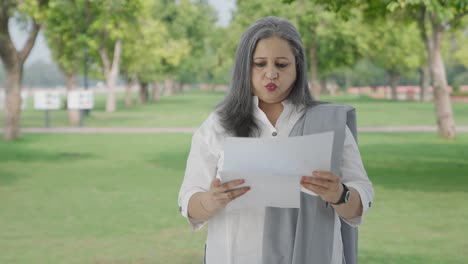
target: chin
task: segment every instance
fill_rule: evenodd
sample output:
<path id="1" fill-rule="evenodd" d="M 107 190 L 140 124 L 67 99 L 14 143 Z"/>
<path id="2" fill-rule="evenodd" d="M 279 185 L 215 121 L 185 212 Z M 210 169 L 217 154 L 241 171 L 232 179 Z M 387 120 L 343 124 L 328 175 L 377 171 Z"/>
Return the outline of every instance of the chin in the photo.
<path id="1" fill-rule="evenodd" d="M 277 98 L 259 97 L 259 100 L 265 103 L 271 104 L 280 103 L 284 100 L 286 99 L 284 98 Z"/>

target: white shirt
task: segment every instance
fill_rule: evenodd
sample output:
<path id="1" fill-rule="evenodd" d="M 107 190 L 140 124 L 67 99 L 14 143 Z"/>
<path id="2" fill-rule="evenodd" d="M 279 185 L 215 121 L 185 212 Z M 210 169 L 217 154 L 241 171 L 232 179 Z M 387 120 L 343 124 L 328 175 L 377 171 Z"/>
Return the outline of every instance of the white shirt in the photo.
<path id="1" fill-rule="evenodd" d="M 208 220 L 208 232 L 206 254 L 206 264 L 222 263 L 231 264 L 238 264 L 261 263 L 262 245 L 265 208 L 252 208 L 227 212 L 222 210 Z M 193 136 L 190 153 L 188 157 L 184 180 L 179 193 L 179 205 L 182 215 L 186 217 L 194 230 L 200 229 L 205 223 L 196 221 L 188 216 L 187 212 L 189 200 L 194 193 L 208 191 L 211 181 L 216 177 L 220 178 L 219 172 L 223 167 L 224 156 L 223 147 L 224 139 L 228 136 L 220 124 L 216 113 L 212 113 L 196 132 Z M 356 190 L 360 194 L 364 215 L 370 207 L 374 196 L 374 191 L 365 171 L 357 145 L 350 130 L 347 126 L 343 152 L 342 173 L 342 182 Z M 283 104 L 284 108 L 274 127 L 269 121 L 264 113 L 258 106 L 258 97 L 254 97 L 254 116 L 259 127 L 260 137 L 288 137 L 293 126 L 304 113 L 304 109 L 298 108 L 286 100 Z M 335 213 L 334 245 L 331 264 L 342 264 L 343 249 L 340 230 L 341 224 L 339 215 Z M 363 216 L 344 220 L 354 227 L 361 224 Z M 302 187 L 303 192 L 310 192 Z"/>

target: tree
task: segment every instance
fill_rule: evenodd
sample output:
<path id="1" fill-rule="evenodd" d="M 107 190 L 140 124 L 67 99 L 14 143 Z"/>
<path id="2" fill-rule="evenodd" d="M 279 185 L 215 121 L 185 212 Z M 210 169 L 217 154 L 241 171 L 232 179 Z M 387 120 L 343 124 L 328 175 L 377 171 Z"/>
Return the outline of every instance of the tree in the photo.
<path id="1" fill-rule="evenodd" d="M 80 0 L 72 1 L 52 1 L 50 4 L 50 11 L 45 28 L 45 34 L 54 59 L 59 66 L 65 77 L 65 83 L 68 92 L 76 89 L 77 77 L 84 59 L 85 48 L 87 44 L 87 38 L 85 32 L 87 26 L 86 13 L 86 1 Z M 80 123 L 80 110 L 74 109 L 68 109 L 68 115 L 69 125 L 76 126 Z"/>
<path id="2" fill-rule="evenodd" d="M 147 0 L 141 2 L 142 6 L 141 11 L 138 16 L 136 25 L 125 36 L 126 49 L 122 52 L 122 69 L 121 71 L 127 80 L 127 90 L 126 101 L 129 106 L 131 101 L 130 86 L 133 84 L 138 84 L 139 90 L 139 103 L 146 103 L 149 99 L 150 92 L 148 87 L 153 86 L 153 101 L 159 100 L 159 82 L 165 78 L 171 71 L 175 71 L 180 64 L 182 59 L 188 55 L 190 50 L 190 44 L 186 39 L 182 38 L 175 39 L 169 29 L 169 25 L 164 19 L 164 12 L 168 12 L 164 7 L 174 7 L 172 3 L 167 3 L 164 1 L 157 1 Z M 181 31 L 184 29 L 176 28 L 175 31 Z"/>
<path id="3" fill-rule="evenodd" d="M 439 136 L 449 139 L 453 139 L 456 134 L 452 108 L 447 85 L 446 71 L 442 55 L 442 41 L 445 32 L 457 28 L 464 17 L 468 15 L 468 0 L 390 0 L 386 1 L 364 0 L 335 1 L 317 0 L 309 0 L 325 4 L 329 8 L 336 11 L 346 10 L 350 7 L 360 5 L 366 12 L 371 17 L 389 16 L 395 19 L 404 19 L 407 21 L 417 21 L 419 28 L 421 37 L 425 45 L 427 52 L 432 81 L 434 96 L 435 111 Z"/>
<path id="4" fill-rule="evenodd" d="M 368 27 L 372 35 L 368 55 L 373 63 L 385 69 L 389 77 L 390 83 L 392 90 L 392 99 L 397 100 L 397 88 L 401 76 L 409 74 L 421 65 L 422 55 L 420 51 L 423 49 L 421 41 L 418 37 L 418 29 L 415 23 L 406 25 L 393 20 L 383 19 Z"/>
<path id="5" fill-rule="evenodd" d="M 36 38 L 41 27 L 41 23 L 44 19 L 47 6 L 49 0 L 30 0 L 24 1 L 4 0 L 0 2 L 0 55 L 6 74 L 6 103 L 4 111 L 4 138 L 7 140 L 13 140 L 18 138 L 20 134 L 19 124 L 21 111 L 21 92 L 22 72 L 24 63 L 34 45 Z M 12 41 L 8 28 L 8 21 L 16 16 L 21 18 L 28 24 L 30 29 L 28 37 L 23 47 L 18 51 Z"/>
<path id="6" fill-rule="evenodd" d="M 434 100 L 436 111 L 436 116 L 439 135 L 445 138 L 451 139 L 455 137 L 455 123 L 449 94 L 445 67 L 442 56 L 442 40 L 444 32 L 455 26 L 460 20 L 464 16 L 468 14 L 468 1 L 464 0 L 445 1 L 439 0 L 428 1 L 418 0 L 411 3 L 406 3 L 406 1 L 393 1 L 389 7 L 390 11 L 394 11 L 398 9 L 414 14 L 418 14 L 416 18 L 419 24 L 421 36 L 425 44 L 429 59 L 429 64 L 434 92 Z"/>
<path id="7" fill-rule="evenodd" d="M 177 10 L 175 18 L 171 24 L 171 28 L 175 39 L 186 39 L 190 45 L 190 56 L 183 57 L 177 70 L 176 77 L 181 83 L 208 82 L 213 82 L 213 72 L 217 65 L 216 50 L 215 42 L 216 20 L 217 19 L 215 10 L 207 2 L 202 0 L 195 1 L 181 0 L 177 5 Z"/>
<path id="8" fill-rule="evenodd" d="M 134 26 L 137 26 L 137 18 L 141 11 L 141 1 L 137 0 L 100 0 L 94 1 L 86 0 L 89 7 L 89 26 L 87 33 L 89 39 L 88 43 L 91 53 L 95 58 L 99 58 L 101 62 L 101 66 L 106 82 L 108 93 L 106 104 L 106 112 L 114 112 L 116 109 L 116 95 L 115 88 L 120 70 L 120 62 L 124 41 L 126 34 L 132 30 Z"/>
<path id="9" fill-rule="evenodd" d="M 299 29 L 302 33 L 309 59 L 310 71 L 311 92 L 316 99 L 319 98 L 326 80 L 327 76 L 331 74 L 337 70 L 351 67 L 360 59 L 361 59 L 367 50 L 368 32 L 363 29 L 359 10 L 353 9 L 349 10 L 348 16 L 344 18 L 329 11 L 323 5 L 306 1 L 297 1 L 291 5 L 295 5 L 298 12 Z M 318 83 L 322 77 L 322 86 Z"/>

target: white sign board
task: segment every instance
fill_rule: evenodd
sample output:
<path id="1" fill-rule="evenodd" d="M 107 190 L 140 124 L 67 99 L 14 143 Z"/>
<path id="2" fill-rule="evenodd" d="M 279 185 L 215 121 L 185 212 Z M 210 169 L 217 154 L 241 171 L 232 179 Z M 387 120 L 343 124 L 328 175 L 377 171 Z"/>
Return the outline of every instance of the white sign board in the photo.
<path id="1" fill-rule="evenodd" d="M 25 91 L 21 91 L 21 100 L 22 98 L 21 109 L 23 110 L 25 109 L 27 105 L 28 93 Z"/>
<path id="2" fill-rule="evenodd" d="M 34 108 L 38 110 L 59 110 L 61 107 L 61 100 L 60 95 L 58 91 L 36 91 L 34 94 Z"/>
<path id="3" fill-rule="evenodd" d="M 68 105 L 68 109 L 92 109 L 94 106 L 94 99 L 93 92 L 88 90 L 79 90 L 75 91 L 72 91 L 68 92 L 68 97 L 67 101 Z"/>
<path id="4" fill-rule="evenodd" d="M 6 95 L 4 91 L 0 91 L 0 111 L 3 111 L 5 106 L 6 106 Z M 22 102 L 21 105 L 21 109 L 25 109 L 27 105 L 27 93 L 26 91 L 22 91 L 21 94 L 21 98 Z"/>

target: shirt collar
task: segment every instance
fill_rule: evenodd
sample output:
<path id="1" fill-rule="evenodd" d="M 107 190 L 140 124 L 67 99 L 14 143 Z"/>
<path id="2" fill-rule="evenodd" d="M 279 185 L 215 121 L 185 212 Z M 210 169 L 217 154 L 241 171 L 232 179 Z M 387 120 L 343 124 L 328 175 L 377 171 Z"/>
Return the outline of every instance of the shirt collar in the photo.
<path id="1" fill-rule="evenodd" d="M 286 99 L 281 102 L 285 108 L 291 108 L 291 107 L 293 104 L 290 99 Z M 254 107 L 255 105 L 257 109 L 258 107 L 259 109 L 259 100 L 258 96 L 253 96 Z"/>
<path id="2" fill-rule="evenodd" d="M 259 100 L 258 96 L 253 96 L 254 110 L 254 116 L 259 119 L 264 121 L 265 122 L 269 122 L 266 117 L 265 113 L 259 108 Z M 288 99 L 286 99 L 281 102 L 284 108 L 282 114 L 284 115 L 288 115 L 295 109 L 296 109 L 295 105 Z"/>

